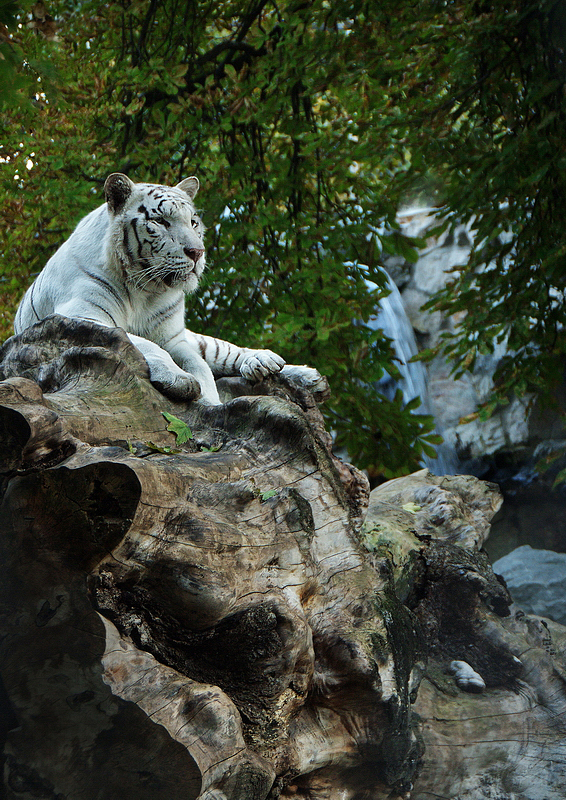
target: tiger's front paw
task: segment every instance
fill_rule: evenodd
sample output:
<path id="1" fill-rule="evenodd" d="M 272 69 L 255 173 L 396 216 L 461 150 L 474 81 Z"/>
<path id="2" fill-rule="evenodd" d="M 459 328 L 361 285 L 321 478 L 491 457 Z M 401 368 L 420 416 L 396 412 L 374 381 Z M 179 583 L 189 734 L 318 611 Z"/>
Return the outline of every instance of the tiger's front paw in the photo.
<path id="1" fill-rule="evenodd" d="M 279 373 L 285 365 L 284 359 L 270 350 L 260 350 L 247 354 L 244 358 L 240 366 L 240 372 L 242 376 L 248 380 L 257 381 L 270 375 Z"/>
<path id="2" fill-rule="evenodd" d="M 201 387 L 198 381 L 189 373 L 183 374 L 174 374 L 151 376 L 151 382 L 161 393 L 173 400 L 178 401 L 197 400 L 201 395 Z"/>

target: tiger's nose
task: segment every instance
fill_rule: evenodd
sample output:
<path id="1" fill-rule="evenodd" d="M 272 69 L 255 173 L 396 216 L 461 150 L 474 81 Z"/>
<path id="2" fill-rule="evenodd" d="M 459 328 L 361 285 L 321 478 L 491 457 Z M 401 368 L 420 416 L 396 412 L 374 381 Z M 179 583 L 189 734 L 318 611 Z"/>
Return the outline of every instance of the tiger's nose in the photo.
<path id="1" fill-rule="evenodd" d="M 196 264 L 199 259 L 204 255 L 204 249 L 197 249 L 185 247 L 184 250 L 185 254 Z"/>

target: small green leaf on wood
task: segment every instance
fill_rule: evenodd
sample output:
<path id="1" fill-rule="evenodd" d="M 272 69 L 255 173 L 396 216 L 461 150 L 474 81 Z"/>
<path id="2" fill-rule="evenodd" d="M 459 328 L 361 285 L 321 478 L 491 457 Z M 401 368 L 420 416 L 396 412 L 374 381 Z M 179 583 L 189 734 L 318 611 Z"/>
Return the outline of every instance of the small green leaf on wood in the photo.
<path id="1" fill-rule="evenodd" d="M 189 440 L 194 438 L 191 430 L 185 422 L 173 415 L 167 412 L 162 412 L 162 414 L 169 423 L 167 430 L 175 434 L 176 438 L 176 444 L 180 445 L 185 443 Z"/>
<path id="2" fill-rule="evenodd" d="M 158 445 L 151 441 L 146 441 L 145 444 L 148 448 L 156 452 L 169 455 L 173 454 L 177 454 L 183 452 L 178 449 L 175 449 L 169 446 L 162 446 Z"/>
<path id="3" fill-rule="evenodd" d="M 271 489 L 260 493 L 260 500 L 263 502 L 273 497 L 278 493 L 278 489 Z"/>
<path id="4" fill-rule="evenodd" d="M 204 445 L 200 447 L 201 452 L 216 452 L 221 449 L 222 445 L 223 444 L 218 444 L 220 445 L 213 445 L 209 447 L 205 446 Z"/>
<path id="5" fill-rule="evenodd" d="M 401 507 L 406 511 L 414 514 L 420 511 L 421 510 L 421 506 L 412 502 L 408 502 Z"/>

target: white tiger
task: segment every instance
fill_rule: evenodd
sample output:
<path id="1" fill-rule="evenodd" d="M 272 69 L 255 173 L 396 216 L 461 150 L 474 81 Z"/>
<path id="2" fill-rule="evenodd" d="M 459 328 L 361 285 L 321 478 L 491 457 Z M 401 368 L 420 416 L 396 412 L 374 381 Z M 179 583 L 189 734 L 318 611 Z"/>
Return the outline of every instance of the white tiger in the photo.
<path id="1" fill-rule="evenodd" d="M 121 327 L 144 356 L 149 367 L 151 381 L 165 394 L 175 399 L 196 399 L 213 404 L 220 403 L 214 377 L 240 375 L 253 381 L 279 372 L 313 390 L 322 388 L 325 381 L 315 369 L 299 366 L 286 366 L 282 357 L 270 351 L 243 348 L 215 338 L 194 333 L 184 328 L 184 293 L 195 292 L 205 266 L 204 227 L 192 203 L 200 185 L 197 177 L 189 177 L 174 187 L 132 182 L 125 174 L 113 173 L 107 179 L 104 187 L 106 203 L 83 218 L 69 238 L 54 254 L 24 296 L 16 314 L 14 326 L 16 334 L 52 314 L 89 320 L 108 327 Z"/>

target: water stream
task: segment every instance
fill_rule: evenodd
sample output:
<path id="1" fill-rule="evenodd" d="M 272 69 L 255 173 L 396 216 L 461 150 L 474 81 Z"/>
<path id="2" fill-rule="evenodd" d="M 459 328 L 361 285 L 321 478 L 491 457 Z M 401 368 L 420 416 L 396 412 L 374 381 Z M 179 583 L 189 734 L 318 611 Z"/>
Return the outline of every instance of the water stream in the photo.
<path id="1" fill-rule="evenodd" d="M 415 413 L 424 414 L 431 414 L 431 407 L 428 389 L 426 368 L 422 362 L 411 362 L 410 359 L 418 353 L 418 349 L 412 326 L 406 314 L 398 287 L 384 269 L 390 294 L 380 300 L 378 313 L 370 318 L 366 324 L 374 330 L 381 329 L 386 336 L 390 338 L 398 360 L 397 364 L 401 377 L 399 381 L 386 374 L 379 382 L 378 390 L 391 400 L 394 396 L 396 389 L 400 388 L 406 403 L 418 396 L 422 403 Z M 422 463 L 435 475 L 458 474 L 458 459 L 454 450 L 446 442 L 437 447 L 437 458 L 433 459 L 424 455 Z M 377 288 L 375 284 L 368 281 L 368 287 Z M 437 428 L 436 432 L 442 435 L 442 431 Z"/>

